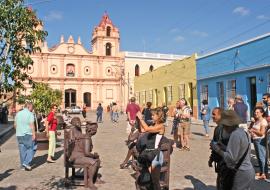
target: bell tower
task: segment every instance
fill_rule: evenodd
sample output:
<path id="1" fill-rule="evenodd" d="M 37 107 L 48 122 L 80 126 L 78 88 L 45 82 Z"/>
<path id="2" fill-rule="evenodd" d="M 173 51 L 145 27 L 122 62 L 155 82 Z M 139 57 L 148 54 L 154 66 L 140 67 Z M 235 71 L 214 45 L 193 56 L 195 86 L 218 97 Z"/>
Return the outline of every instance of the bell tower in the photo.
<path id="1" fill-rule="evenodd" d="M 94 55 L 103 56 L 119 56 L 120 46 L 120 37 L 118 28 L 114 26 L 107 13 L 105 12 L 99 24 L 94 30 L 92 34 L 92 41 L 91 39 L 92 47 L 92 52 Z"/>

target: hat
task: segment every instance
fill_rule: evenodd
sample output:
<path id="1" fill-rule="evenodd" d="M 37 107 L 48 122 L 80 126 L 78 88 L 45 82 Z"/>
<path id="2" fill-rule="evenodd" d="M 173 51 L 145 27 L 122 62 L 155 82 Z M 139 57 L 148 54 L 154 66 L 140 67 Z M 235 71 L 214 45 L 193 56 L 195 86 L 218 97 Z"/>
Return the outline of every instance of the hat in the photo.
<path id="1" fill-rule="evenodd" d="M 227 126 L 235 126 L 240 124 L 243 123 L 242 119 L 238 116 L 236 112 L 232 110 L 226 110 L 222 112 L 221 117 L 220 124 Z"/>

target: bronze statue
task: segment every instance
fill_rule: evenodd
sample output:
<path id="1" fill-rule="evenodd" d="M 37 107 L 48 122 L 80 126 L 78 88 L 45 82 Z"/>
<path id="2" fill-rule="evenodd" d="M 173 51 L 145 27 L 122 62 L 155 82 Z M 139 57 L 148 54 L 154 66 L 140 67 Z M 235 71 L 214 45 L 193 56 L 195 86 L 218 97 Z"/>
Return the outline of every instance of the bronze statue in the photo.
<path id="1" fill-rule="evenodd" d="M 100 162 L 99 155 L 96 153 L 91 153 L 93 148 L 92 140 L 91 137 L 96 134 L 98 125 L 94 123 L 87 122 L 86 129 L 86 134 L 83 134 L 82 132 L 80 118 L 76 117 L 72 119 L 71 123 L 74 127 L 71 130 L 71 142 L 74 143 L 74 147 L 69 160 L 74 164 L 83 165 L 87 167 L 88 173 L 87 177 L 88 187 L 92 190 L 94 190 L 98 188 L 93 184 L 96 182 L 98 175 L 98 171 L 100 167 Z"/>

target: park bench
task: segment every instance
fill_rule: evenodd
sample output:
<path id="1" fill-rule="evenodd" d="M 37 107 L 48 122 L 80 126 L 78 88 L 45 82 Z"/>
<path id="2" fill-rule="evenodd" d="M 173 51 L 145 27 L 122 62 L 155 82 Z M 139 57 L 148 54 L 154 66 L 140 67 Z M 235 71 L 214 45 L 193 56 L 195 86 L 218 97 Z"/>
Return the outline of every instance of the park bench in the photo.
<path id="1" fill-rule="evenodd" d="M 70 129 L 65 129 L 64 132 L 64 161 L 65 173 L 65 177 L 66 181 L 71 180 L 71 182 L 75 185 L 84 185 L 86 189 L 88 186 L 88 181 L 87 183 L 88 175 L 88 169 L 85 165 L 81 164 L 74 164 L 69 160 L 73 150 L 73 144 L 71 143 L 71 139 L 72 135 Z M 77 176 L 75 172 L 75 169 L 79 168 L 77 169 L 83 169 L 83 182 L 82 184 L 81 176 Z M 69 171 L 70 167 L 72 170 L 72 174 L 70 179 L 69 175 Z"/>
<path id="2" fill-rule="evenodd" d="M 36 135 L 37 146 L 37 150 L 48 150 L 49 142 L 49 140 L 45 131 L 43 132 L 37 132 Z"/>

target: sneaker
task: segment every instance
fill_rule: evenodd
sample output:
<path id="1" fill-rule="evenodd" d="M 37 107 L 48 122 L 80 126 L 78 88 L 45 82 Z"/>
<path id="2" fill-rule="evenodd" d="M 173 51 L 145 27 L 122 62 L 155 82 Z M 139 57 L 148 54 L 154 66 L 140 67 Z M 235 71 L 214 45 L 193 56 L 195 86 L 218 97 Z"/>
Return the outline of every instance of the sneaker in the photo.
<path id="1" fill-rule="evenodd" d="M 32 170 L 31 166 L 27 165 L 23 165 L 23 166 L 25 169 L 25 171 L 31 171 Z"/>

